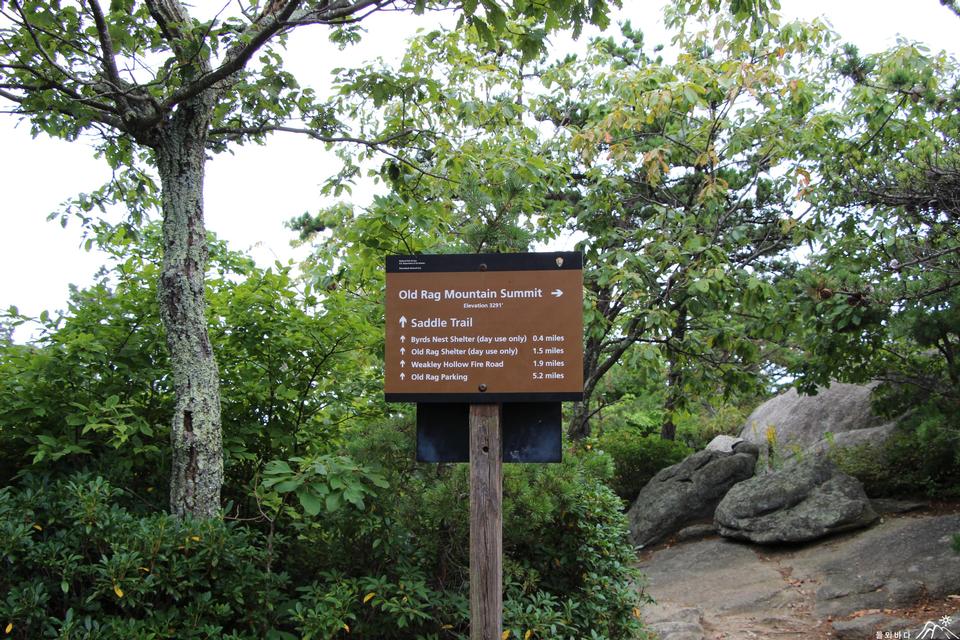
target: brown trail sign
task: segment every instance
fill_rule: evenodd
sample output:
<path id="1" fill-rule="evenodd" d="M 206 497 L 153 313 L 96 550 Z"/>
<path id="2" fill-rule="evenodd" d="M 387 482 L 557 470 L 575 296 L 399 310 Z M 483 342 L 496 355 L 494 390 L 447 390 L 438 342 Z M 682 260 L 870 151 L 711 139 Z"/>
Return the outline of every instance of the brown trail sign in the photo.
<path id="1" fill-rule="evenodd" d="M 580 253 L 555 253 L 394 256 L 387 257 L 386 308 L 385 396 L 388 402 L 480 402 L 577 400 L 583 397 L 582 307 L 582 258 Z"/>
<path id="2" fill-rule="evenodd" d="M 549 253 L 388 256 L 386 265 L 385 346 L 385 398 L 388 402 L 469 403 L 470 518 L 470 566 L 471 640 L 499 640 L 502 623 L 502 403 L 547 403 L 583 399 L 582 295 L 582 254 L 570 252 Z M 514 415 L 537 415 L 526 409 Z M 560 414 L 558 409 L 539 415 Z"/>

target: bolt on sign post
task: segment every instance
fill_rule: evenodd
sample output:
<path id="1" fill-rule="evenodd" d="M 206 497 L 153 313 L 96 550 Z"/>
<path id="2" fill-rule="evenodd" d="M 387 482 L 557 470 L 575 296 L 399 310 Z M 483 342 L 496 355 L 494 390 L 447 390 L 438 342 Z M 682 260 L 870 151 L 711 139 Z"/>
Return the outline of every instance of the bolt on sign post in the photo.
<path id="1" fill-rule="evenodd" d="M 469 404 L 471 640 L 499 640 L 502 626 L 502 403 L 556 403 L 583 399 L 582 254 L 574 252 L 392 256 L 386 257 L 385 352 L 385 398 L 388 402 L 459 403 Z"/>

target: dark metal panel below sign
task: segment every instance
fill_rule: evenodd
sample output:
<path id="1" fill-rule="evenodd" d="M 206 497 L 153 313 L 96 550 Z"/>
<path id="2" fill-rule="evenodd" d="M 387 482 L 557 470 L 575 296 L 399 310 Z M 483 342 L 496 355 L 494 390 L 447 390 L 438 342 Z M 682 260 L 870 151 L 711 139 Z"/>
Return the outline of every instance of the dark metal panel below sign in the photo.
<path id="1" fill-rule="evenodd" d="M 560 403 L 504 403 L 502 417 L 503 440 L 502 445 L 503 462 L 515 463 L 558 463 L 562 461 L 562 412 Z M 422 462 L 439 462 L 456 463 L 469 461 L 469 403 L 422 403 L 417 405 L 417 461 Z"/>

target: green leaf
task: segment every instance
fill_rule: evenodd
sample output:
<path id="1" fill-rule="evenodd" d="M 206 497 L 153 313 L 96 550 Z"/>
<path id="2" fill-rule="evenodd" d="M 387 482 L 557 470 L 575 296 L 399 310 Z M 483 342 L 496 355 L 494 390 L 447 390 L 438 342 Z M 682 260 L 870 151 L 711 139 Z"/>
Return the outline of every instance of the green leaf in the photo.
<path id="1" fill-rule="evenodd" d="M 331 492 L 326 498 L 325 503 L 326 509 L 328 513 L 332 513 L 338 510 L 342 503 L 342 499 L 341 501 L 342 494 L 335 492 Z"/>
<path id="2" fill-rule="evenodd" d="M 281 460 L 274 460 L 267 463 L 264 467 L 264 473 L 272 475 L 291 475 L 295 473 L 285 461 Z"/>
<path id="3" fill-rule="evenodd" d="M 472 26 L 475 28 L 480 39 L 490 46 L 495 46 L 496 41 L 490 29 L 484 20 L 475 16 L 471 21 Z"/>
<path id="4" fill-rule="evenodd" d="M 363 492 L 362 488 L 358 485 L 352 485 L 343 492 L 343 498 L 355 506 L 360 509 L 364 509 Z"/>
<path id="5" fill-rule="evenodd" d="M 324 507 L 324 502 L 308 488 L 303 489 L 296 492 L 297 497 L 306 514 L 310 516 L 317 516 Z"/>
<path id="6" fill-rule="evenodd" d="M 507 21 L 507 17 L 504 11 L 496 4 L 491 2 L 492 3 L 485 3 L 488 23 L 496 33 L 501 33 L 506 30 Z"/>
<path id="7" fill-rule="evenodd" d="M 699 279 L 690 284 L 690 288 L 694 291 L 698 293 L 705 293 L 709 292 L 710 286 L 708 281 L 704 279 Z"/>
<path id="8" fill-rule="evenodd" d="M 276 479 L 278 480 L 264 479 L 263 484 L 269 488 L 272 488 L 279 493 L 288 493 L 302 486 L 303 482 L 302 478 L 293 478 L 285 480 Z"/>

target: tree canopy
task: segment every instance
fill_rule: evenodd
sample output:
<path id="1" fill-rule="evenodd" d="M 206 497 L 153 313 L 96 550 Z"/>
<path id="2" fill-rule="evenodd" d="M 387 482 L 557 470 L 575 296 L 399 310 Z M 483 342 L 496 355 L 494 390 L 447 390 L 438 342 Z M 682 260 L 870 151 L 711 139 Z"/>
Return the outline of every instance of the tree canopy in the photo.
<path id="1" fill-rule="evenodd" d="M 351 115 L 322 100 L 283 69 L 282 48 L 285 36 L 294 29 L 318 25 L 334 29 L 333 37 L 346 45 L 359 39 L 359 22 L 376 11 L 459 9 L 463 21 L 492 45 L 503 35 L 508 17 L 526 19 L 532 26 L 518 38 L 525 56 L 540 51 L 548 31 L 566 27 L 578 31 L 588 22 L 604 25 L 608 8 L 607 0 L 499 3 L 495 0 L 452 2 L 447 0 L 326 2 L 288 1 L 228 4 L 211 16 L 175 0 L 119 1 L 104 7 L 98 0 L 53 3 L 15 0 L 0 6 L 0 98 L 12 104 L 14 113 L 30 120 L 34 132 L 72 140 L 87 132 L 97 137 L 98 151 L 115 171 L 115 178 L 98 192 L 75 203 L 81 212 L 106 203 L 127 203 L 135 222 L 156 206 L 163 217 L 163 265 L 159 273 L 160 317 L 164 325 L 177 400 L 172 417 L 173 456 L 171 506 L 173 513 L 213 516 L 219 511 L 223 470 L 219 374 L 207 327 L 204 284 L 207 250 L 203 211 L 203 175 L 207 156 L 247 141 L 263 141 L 270 132 L 300 133 L 329 144 L 355 143 L 386 152 L 417 133 L 409 128 L 381 137 L 347 134 L 354 124 Z M 364 85 L 364 89 L 376 93 L 377 85 Z"/>
<path id="2" fill-rule="evenodd" d="M 881 380 L 894 396 L 908 397 L 914 405 L 923 397 L 955 405 L 960 371 L 957 367 L 958 329 L 957 305 L 960 280 L 958 161 L 960 82 L 956 60 L 915 43 L 901 42 L 895 49 L 863 57 L 854 47 L 846 47 L 835 59 L 844 90 L 841 107 L 821 115 L 820 135 L 811 141 L 807 153 L 816 158 L 816 181 L 809 194 L 822 230 L 821 246 L 799 279 L 807 292 L 799 309 L 789 308 L 808 317 L 806 361 L 798 366 L 801 384 L 809 391 L 835 377 L 854 381 Z"/>
<path id="3" fill-rule="evenodd" d="M 677 39 L 678 59 L 671 64 L 647 51 L 640 33 L 625 25 L 623 38 L 598 38 L 584 56 L 527 61 L 518 49 L 485 48 L 474 34 L 433 32 L 415 41 L 397 69 L 378 67 L 344 73 L 342 83 L 369 76 L 395 79 L 384 105 L 366 112 L 386 133 L 407 125 L 436 134 L 417 146 L 417 169 L 388 159 L 377 172 L 393 189 L 346 225 L 342 207 L 298 222 L 306 232 L 340 223 L 322 243 L 323 265 L 374 271 L 383 252 L 526 250 L 534 244 L 572 236 L 586 256 L 586 400 L 571 417 L 570 434 L 587 436 L 590 414 L 604 404 L 592 396 L 600 381 L 617 363 L 625 363 L 669 384 L 664 432 L 672 438 L 672 414 L 683 410 L 693 388 L 733 394 L 763 387 L 765 363 L 785 339 L 783 326 L 769 323 L 774 283 L 791 272 L 790 252 L 812 236 L 809 211 L 795 211 L 796 194 L 810 174 L 800 153 L 816 111 L 829 94 L 819 65 L 832 37 L 823 25 L 790 24 L 749 39 L 735 17 L 675 14 L 676 25 L 703 19 L 710 29 L 690 29 Z M 362 240 L 347 229 L 364 230 Z"/>

